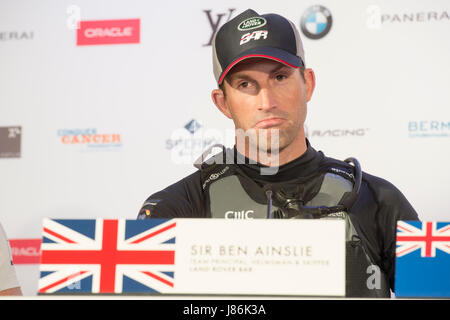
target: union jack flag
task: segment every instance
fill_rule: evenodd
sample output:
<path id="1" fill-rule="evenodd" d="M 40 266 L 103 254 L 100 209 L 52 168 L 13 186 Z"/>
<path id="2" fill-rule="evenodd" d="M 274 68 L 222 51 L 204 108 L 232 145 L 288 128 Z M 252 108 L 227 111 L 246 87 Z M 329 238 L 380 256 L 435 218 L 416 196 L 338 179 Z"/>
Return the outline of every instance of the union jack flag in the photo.
<path id="1" fill-rule="evenodd" d="M 450 278 L 449 274 L 450 266 L 450 222 L 438 222 L 398 221 L 397 226 L 397 241 L 395 272 L 395 293 L 397 297 L 450 297 Z"/>
<path id="2" fill-rule="evenodd" d="M 442 225 L 442 223 L 438 229 L 437 222 L 423 222 L 425 223 L 416 222 L 417 226 L 400 220 L 397 225 L 397 241 L 396 256 L 401 257 L 414 251 L 420 249 L 422 257 L 436 257 L 436 248 L 450 254 L 450 223 Z"/>
<path id="3" fill-rule="evenodd" d="M 98 219 L 94 220 L 66 220 L 44 219 L 43 226 L 43 239 L 41 247 L 40 274 L 38 289 L 38 294 L 67 293 L 169 293 L 173 291 L 174 285 L 175 240 L 176 222 L 172 220 L 160 219 L 138 220 L 125 220 L 121 219 L 111 220 Z"/>

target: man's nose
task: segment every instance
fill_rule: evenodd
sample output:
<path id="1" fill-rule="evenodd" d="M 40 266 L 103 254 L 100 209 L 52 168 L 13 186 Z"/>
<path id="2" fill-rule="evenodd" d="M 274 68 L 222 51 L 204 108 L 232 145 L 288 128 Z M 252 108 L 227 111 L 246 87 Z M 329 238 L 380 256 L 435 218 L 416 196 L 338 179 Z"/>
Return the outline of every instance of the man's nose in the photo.
<path id="1" fill-rule="evenodd" d="M 268 110 L 276 107 L 276 100 L 274 94 L 271 89 L 272 88 L 261 88 L 259 94 L 260 98 L 258 110 Z"/>

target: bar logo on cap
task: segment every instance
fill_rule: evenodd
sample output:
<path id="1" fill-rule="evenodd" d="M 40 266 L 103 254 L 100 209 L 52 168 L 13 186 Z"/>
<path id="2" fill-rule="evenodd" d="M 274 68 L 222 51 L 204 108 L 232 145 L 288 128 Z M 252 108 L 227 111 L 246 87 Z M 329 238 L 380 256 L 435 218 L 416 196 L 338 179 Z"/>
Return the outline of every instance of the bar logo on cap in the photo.
<path id="1" fill-rule="evenodd" d="M 255 29 L 263 26 L 267 23 L 266 19 L 265 19 L 261 17 L 253 17 L 246 19 L 239 24 L 237 28 L 240 31 L 245 31 Z"/>

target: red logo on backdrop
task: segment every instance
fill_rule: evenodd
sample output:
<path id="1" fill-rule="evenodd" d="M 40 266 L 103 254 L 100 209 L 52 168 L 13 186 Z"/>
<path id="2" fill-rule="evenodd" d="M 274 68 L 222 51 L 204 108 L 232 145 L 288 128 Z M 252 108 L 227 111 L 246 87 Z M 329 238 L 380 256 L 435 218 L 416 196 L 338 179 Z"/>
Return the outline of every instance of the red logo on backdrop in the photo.
<path id="1" fill-rule="evenodd" d="M 80 27 L 77 31 L 77 45 L 91 45 L 114 44 L 121 44 L 140 43 L 140 19 L 126 19 L 124 20 L 112 20 L 90 21 L 80 21 Z"/>
<path id="2" fill-rule="evenodd" d="M 11 251 L 13 258 L 13 264 L 38 264 L 40 261 L 40 250 L 42 239 L 9 239 Z"/>

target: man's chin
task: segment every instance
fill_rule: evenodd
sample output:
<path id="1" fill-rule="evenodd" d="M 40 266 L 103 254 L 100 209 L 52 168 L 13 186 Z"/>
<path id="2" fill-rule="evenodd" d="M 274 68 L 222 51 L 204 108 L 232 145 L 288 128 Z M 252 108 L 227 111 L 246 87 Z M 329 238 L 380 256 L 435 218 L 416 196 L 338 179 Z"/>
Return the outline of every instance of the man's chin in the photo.
<path id="1" fill-rule="evenodd" d="M 269 137 L 270 138 L 265 141 L 258 141 L 258 145 L 253 145 L 253 147 L 256 147 L 259 153 L 276 154 L 280 153 L 283 149 L 284 149 L 289 145 L 284 141 L 280 141 L 277 136 L 277 139 L 272 139 Z"/>
<path id="2" fill-rule="evenodd" d="M 240 130 L 237 135 L 237 143 L 239 144 L 244 143 L 250 148 L 252 152 L 267 153 L 278 153 L 288 146 L 292 141 L 291 137 L 290 130 L 282 129 L 276 127 L 272 127 L 268 129 L 257 129 L 253 128 L 245 131 L 241 129 Z"/>
<path id="3" fill-rule="evenodd" d="M 262 151 L 270 153 L 277 153 L 281 151 L 288 146 L 292 139 L 289 139 L 289 134 L 285 130 L 281 130 L 277 128 L 272 128 L 270 129 L 265 129 L 266 131 L 258 135 L 259 139 L 258 140 L 258 148 L 262 153 Z"/>

